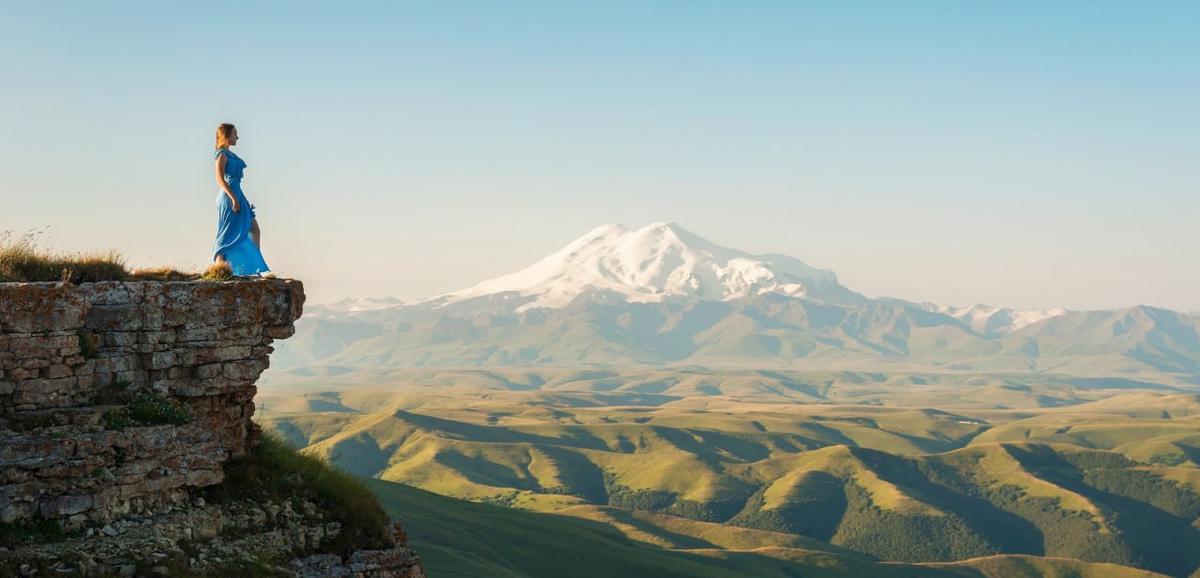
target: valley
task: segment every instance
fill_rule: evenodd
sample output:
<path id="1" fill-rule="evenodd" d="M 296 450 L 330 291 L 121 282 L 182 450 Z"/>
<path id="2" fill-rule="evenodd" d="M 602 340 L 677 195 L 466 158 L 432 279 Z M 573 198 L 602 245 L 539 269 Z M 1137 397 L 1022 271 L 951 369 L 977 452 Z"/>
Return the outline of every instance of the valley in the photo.
<path id="1" fill-rule="evenodd" d="M 474 502 L 595 522 L 654 548 L 713 551 L 724 557 L 748 550 L 774 561 L 795 559 L 794 549 L 865 560 L 927 564 L 1016 555 L 1113 564 L 1176 576 L 1192 576 L 1200 564 L 1200 396 L 1164 386 L 1049 378 L 1022 384 L 1019 376 L 952 376 L 699 370 L 511 369 L 414 370 L 393 373 L 387 386 L 303 380 L 266 385 L 260 393 L 261 424 L 298 446 L 358 475 Z"/>
<path id="2" fill-rule="evenodd" d="M 1112 564 L 1083 562 L 1078 560 L 1011 555 L 992 556 L 945 564 L 911 564 L 882 562 L 785 534 L 735 528 L 660 515 L 599 509 L 574 509 L 567 515 L 539 513 L 453 499 L 392 482 L 373 481 L 369 484 L 390 514 L 411 522 L 411 543 L 422 552 L 426 567 L 435 568 L 439 576 L 454 578 L 498 577 L 509 578 L 572 576 L 601 578 L 617 575 L 675 578 L 842 578 L 854 575 L 888 578 L 1163 578 L 1162 574 Z"/>

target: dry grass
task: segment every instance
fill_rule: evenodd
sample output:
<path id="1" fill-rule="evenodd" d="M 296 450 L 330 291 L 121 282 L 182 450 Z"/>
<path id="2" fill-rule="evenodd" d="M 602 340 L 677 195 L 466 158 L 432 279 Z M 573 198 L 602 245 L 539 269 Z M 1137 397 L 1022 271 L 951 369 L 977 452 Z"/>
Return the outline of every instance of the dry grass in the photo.
<path id="1" fill-rule="evenodd" d="M 43 282 L 67 282 L 76 283 L 126 279 L 130 274 L 125 266 L 124 257 L 114 251 L 83 253 L 58 253 L 47 251 L 39 247 L 37 242 L 39 233 L 35 231 L 14 239 L 9 232 L 0 232 L 0 281 Z"/>
<path id="2" fill-rule="evenodd" d="M 228 262 L 222 261 L 212 263 L 199 278 L 208 281 L 224 281 L 233 279 L 234 277 L 231 267 Z"/>
<path id="3" fill-rule="evenodd" d="M 122 255 L 114 251 L 79 253 L 55 252 L 39 246 L 41 231 L 33 231 L 17 237 L 6 231 L 0 231 L 0 282 L 65 282 L 77 284 L 90 282 L 134 280 L 157 281 L 225 281 L 234 279 L 230 265 L 224 262 L 215 263 L 202 273 L 182 271 L 172 267 L 158 267 L 129 270 Z"/>
<path id="4" fill-rule="evenodd" d="M 160 267 L 137 269 L 131 273 L 131 277 L 141 280 L 160 281 L 187 281 L 200 279 L 201 275 L 193 272 L 183 272 L 171 267 Z"/>

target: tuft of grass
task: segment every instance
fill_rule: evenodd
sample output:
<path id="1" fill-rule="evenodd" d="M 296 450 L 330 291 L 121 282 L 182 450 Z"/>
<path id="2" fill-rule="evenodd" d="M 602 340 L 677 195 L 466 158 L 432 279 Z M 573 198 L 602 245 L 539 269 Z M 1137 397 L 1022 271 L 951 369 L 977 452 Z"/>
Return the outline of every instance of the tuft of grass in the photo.
<path id="1" fill-rule="evenodd" d="M 16 237 L 6 231 L 0 231 L 0 282 L 57 282 L 80 283 L 106 281 L 142 280 L 151 281 L 193 281 L 197 280 L 220 281 L 234 279 L 232 271 L 227 263 L 215 263 L 204 272 L 182 271 L 170 266 L 142 268 L 131 271 L 127 268 L 124 256 L 114 251 L 75 253 L 55 252 L 41 247 L 39 243 L 42 231 L 35 230 Z"/>
<path id="2" fill-rule="evenodd" d="M 209 498 L 216 502 L 246 499 L 281 501 L 301 499 L 312 501 L 328 518 L 342 523 L 342 533 L 322 547 L 326 550 L 344 555 L 355 549 L 388 548 L 392 543 L 388 517 L 373 494 L 362 481 L 317 457 L 296 452 L 279 437 L 269 433 L 263 435 L 258 444 L 248 455 L 227 462 L 225 467 L 226 481 L 208 489 Z"/>
<path id="3" fill-rule="evenodd" d="M 192 421 L 193 417 L 188 408 L 172 400 L 156 395 L 145 394 L 137 397 L 127 406 L 130 419 L 145 425 L 160 425 L 164 424 L 183 425 Z"/>
<path id="4" fill-rule="evenodd" d="M 180 271 L 172 267 L 162 266 L 164 267 L 157 267 L 137 269 L 130 274 L 133 278 L 141 280 L 158 281 L 188 281 L 200 279 L 201 274 L 193 272 L 188 272 Z"/>
<path id="5" fill-rule="evenodd" d="M 231 267 L 228 262 L 222 261 L 211 264 L 200 277 L 201 280 L 210 281 L 225 281 L 233 279 L 234 277 Z"/>
<path id="6" fill-rule="evenodd" d="M 117 280 L 123 280 L 129 277 L 124 257 L 115 251 L 105 251 L 85 253 L 58 253 L 45 250 L 38 245 L 40 231 L 33 231 L 14 239 L 9 232 L 0 232 L 0 282 L 55 282 L 59 281 L 75 283 Z"/>
<path id="7" fill-rule="evenodd" d="M 104 422 L 106 429 L 115 430 L 121 430 L 131 426 L 145 426 L 171 424 L 176 425 L 183 425 L 192 421 L 193 417 L 188 408 L 174 401 L 161 396 L 149 394 L 143 394 L 135 398 L 125 407 L 109 411 L 104 414 Z M 119 381 L 116 386 L 121 387 Z"/>
<path id="8" fill-rule="evenodd" d="M 120 410 L 111 410 L 104 413 L 103 418 L 104 427 L 108 430 L 122 430 L 129 426 L 134 425 L 129 418 L 126 410 L 122 409 Z"/>

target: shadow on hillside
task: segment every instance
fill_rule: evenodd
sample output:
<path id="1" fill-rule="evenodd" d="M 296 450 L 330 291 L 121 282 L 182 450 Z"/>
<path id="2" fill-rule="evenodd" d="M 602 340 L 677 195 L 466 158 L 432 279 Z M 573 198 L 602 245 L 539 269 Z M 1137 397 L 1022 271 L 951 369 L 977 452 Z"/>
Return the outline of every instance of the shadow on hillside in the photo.
<path id="1" fill-rule="evenodd" d="M 1080 389 L 1090 390 L 1103 389 L 1141 389 L 1158 391 L 1181 392 L 1179 388 L 1158 383 L 1121 378 L 1101 377 L 1103 378 L 1064 378 L 1064 382 Z"/>

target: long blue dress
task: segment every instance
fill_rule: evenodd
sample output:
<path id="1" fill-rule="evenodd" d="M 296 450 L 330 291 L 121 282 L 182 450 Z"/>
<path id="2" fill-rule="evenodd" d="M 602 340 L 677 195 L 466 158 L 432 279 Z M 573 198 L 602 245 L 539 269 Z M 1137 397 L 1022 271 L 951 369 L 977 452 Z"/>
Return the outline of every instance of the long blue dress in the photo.
<path id="1" fill-rule="evenodd" d="M 230 189 L 236 195 L 240 211 L 234 212 L 232 203 L 225 191 L 218 191 L 216 202 L 218 213 L 218 225 L 213 254 L 215 260 L 217 256 L 224 256 L 231 266 L 234 275 L 243 276 L 257 275 L 269 271 L 259 247 L 250 239 L 250 232 L 255 216 L 254 208 L 248 201 L 241 188 L 241 181 L 247 164 L 230 150 L 222 148 L 215 152 L 214 159 L 224 154 L 227 160 L 224 171 L 224 178 Z"/>

